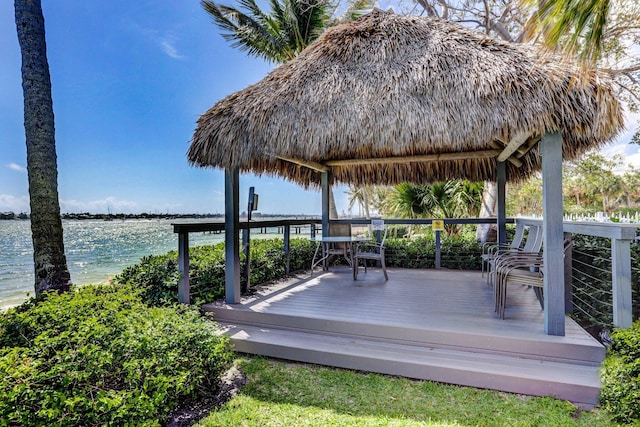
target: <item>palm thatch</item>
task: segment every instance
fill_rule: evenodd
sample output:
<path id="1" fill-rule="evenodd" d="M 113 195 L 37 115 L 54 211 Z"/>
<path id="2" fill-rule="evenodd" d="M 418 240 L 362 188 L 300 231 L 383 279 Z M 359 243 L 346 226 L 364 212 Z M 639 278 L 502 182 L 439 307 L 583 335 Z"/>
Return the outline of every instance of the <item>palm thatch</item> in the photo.
<path id="1" fill-rule="evenodd" d="M 421 183 L 459 179 L 475 181 L 496 180 L 496 161 L 507 159 L 507 179 L 519 181 L 542 167 L 536 144 L 546 132 L 562 132 L 564 159 L 571 159 L 612 139 L 622 128 L 622 112 L 610 83 L 594 72 L 587 72 L 550 56 L 542 56 L 530 47 L 502 42 L 456 24 L 441 20 L 375 11 L 359 19 L 330 29 L 296 58 L 272 71 L 261 81 L 221 100 L 199 118 L 188 154 L 189 160 L 193 165 L 240 169 L 258 174 L 279 175 L 305 186 L 317 185 L 320 180 L 319 170 L 330 170 L 333 181 L 358 184 L 395 184 L 406 181 Z"/>

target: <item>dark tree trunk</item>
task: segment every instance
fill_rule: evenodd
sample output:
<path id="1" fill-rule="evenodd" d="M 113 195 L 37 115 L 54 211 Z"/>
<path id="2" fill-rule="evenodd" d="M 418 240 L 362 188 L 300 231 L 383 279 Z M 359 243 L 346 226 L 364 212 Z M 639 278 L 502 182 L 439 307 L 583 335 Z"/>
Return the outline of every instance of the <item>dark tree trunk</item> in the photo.
<path id="1" fill-rule="evenodd" d="M 54 116 L 52 103 L 51 86 L 46 50 L 44 20 L 40 0 L 14 0 L 17 33 L 22 55 L 22 74 L 24 101 L 24 121 L 26 138 L 28 175 L 31 213 L 31 226 L 34 251 L 35 289 L 36 295 L 52 290 L 68 290 L 71 282 L 64 251 L 63 234 L 57 186 L 57 161 L 55 143 Z"/>

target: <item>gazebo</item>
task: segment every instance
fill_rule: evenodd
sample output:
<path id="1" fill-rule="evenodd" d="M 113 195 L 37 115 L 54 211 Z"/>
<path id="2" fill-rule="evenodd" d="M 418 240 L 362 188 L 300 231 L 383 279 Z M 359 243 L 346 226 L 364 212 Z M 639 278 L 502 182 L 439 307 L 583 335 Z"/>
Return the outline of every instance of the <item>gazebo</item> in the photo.
<path id="1" fill-rule="evenodd" d="M 545 333 L 564 336 L 564 293 L 562 209 L 562 163 L 611 140 L 623 127 L 621 108 L 610 83 L 595 71 L 581 69 L 563 59 L 525 45 L 509 44 L 451 22 L 376 10 L 361 18 L 329 29 L 296 58 L 272 71 L 261 81 L 221 100 L 199 118 L 188 153 L 191 164 L 225 169 L 226 273 L 226 303 L 239 303 L 240 291 L 238 226 L 239 210 L 238 180 L 240 171 L 279 176 L 306 187 L 322 187 L 323 233 L 327 232 L 329 221 L 329 188 L 334 183 L 372 184 L 423 183 L 460 179 L 498 182 L 498 239 L 504 241 L 506 180 L 519 181 L 542 169 L 544 209 L 544 279 Z"/>

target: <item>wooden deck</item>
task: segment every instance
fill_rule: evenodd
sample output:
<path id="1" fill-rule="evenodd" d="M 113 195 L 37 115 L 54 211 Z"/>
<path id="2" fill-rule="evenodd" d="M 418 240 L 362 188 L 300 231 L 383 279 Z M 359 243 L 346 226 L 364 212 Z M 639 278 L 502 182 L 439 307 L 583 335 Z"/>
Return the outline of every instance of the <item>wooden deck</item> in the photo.
<path id="1" fill-rule="evenodd" d="M 600 386 L 598 371 L 605 354 L 604 347 L 570 319 L 566 317 L 566 337 L 549 336 L 544 333 L 543 313 L 531 288 L 512 286 L 508 290 L 506 320 L 499 320 L 493 310 L 493 291 L 477 271 L 389 269 L 389 281 L 385 282 L 380 269 L 371 269 L 353 282 L 350 269 L 338 269 L 327 272 L 318 272 L 264 288 L 239 304 L 229 305 L 219 302 L 205 306 L 231 337 L 236 349 L 242 352 L 339 367 L 540 396 L 551 395 L 585 406 L 597 405 Z"/>

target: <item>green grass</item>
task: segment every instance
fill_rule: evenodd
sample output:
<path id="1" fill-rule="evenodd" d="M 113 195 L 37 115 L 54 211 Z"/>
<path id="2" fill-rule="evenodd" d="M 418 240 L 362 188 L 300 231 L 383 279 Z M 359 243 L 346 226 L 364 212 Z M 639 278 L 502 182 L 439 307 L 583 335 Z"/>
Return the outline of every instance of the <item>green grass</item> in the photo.
<path id="1" fill-rule="evenodd" d="M 236 397 L 201 421 L 199 426 L 438 426 L 605 426 L 614 425 L 602 411 L 582 412 L 568 402 L 547 398 L 535 398 L 493 391 L 447 385 L 426 381 L 414 381 L 409 379 L 258 358 L 248 358 L 239 360 L 240 369 L 245 372 L 249 381 Z"/>

